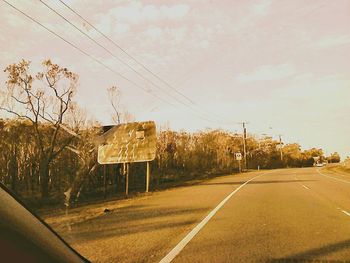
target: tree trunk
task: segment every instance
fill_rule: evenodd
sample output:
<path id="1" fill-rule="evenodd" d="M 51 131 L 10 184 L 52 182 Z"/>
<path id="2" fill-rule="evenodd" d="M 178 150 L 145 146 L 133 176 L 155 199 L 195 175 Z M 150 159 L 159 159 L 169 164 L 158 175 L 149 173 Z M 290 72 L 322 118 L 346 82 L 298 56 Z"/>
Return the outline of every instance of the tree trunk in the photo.
<path id="1" fill-rule="evenodd" d="M 10 159 L 9 172 L 9 173 L 11 177 L 11 188 L 13 192 L 17 192 L 17 187 L 18 171 L 17 154 L 17 147 L 15 146 L 13 146 L 12 155 Z"/>
<path id="2" fill-rule="evenodd" d="M 44 160 L 40 162 L 39 171 L 40 178 L 41 194 L 42 199 L 45 199 L 49 197 L 49 165 L 47 161 L 45 160 Z"/>

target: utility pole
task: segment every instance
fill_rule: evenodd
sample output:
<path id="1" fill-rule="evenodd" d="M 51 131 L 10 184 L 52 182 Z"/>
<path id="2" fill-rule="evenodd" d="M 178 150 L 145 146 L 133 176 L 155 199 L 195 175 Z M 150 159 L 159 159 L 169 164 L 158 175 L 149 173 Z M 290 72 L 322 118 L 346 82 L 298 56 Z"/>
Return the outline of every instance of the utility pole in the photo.
<path id="1" fill-rule="evenodd" d="M 282 135 L 279 135 L 279 144 L 280 148 L 279 146 L 280 150 L 280 157 L 281 161 L 283 161 L 283 157 L 282 146 L 283 142 L 282 144 L 282 138 L 281 140 Z"/>
<path id="2" fill-rule="evenodd" d="M 249 123 L 246 122 L 241 122 L 243 123 L 239 123 L 243 125 L 243 146 L 244 158 L 245 170 L 247 170 L 248 169 L 247 156 L 246 142 L 247 134 L 246 126 L 245 125 Z"/>

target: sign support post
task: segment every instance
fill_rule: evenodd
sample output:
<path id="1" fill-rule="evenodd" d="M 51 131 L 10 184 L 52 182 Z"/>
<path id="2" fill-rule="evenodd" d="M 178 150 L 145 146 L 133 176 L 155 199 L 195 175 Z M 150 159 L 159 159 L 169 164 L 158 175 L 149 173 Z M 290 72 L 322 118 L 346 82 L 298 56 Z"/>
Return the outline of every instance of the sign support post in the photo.
<path id="1" fill-rule="evenodd" d="M 146 192 L 149 192 L 149 188 L 150 176 L 150 163 L 151 162 L 147 161 L 146 176 Z"/>
<path id="2" fill-rule="evenodd" d="M 99 164 L 107 165 L 108 164 L 123 164 L 123 174 L 125 177 L 125 196 L 128 197 L 129 187 L 129 183 L 130 163 L 137 162 L 146 162 L 147 167 L 146 176 L 146 182 L 145 191 L 149 193 L 150 175 L 150 161 L 154 161 L 156 154 L 157 143 L 156 124 L 152 121 L 148 121 L 144 122 L 137 122 L 121 124 L 114 126 L 95 139 L 95 143 L 98 147 L 98 156 L 97 160 Z"/>
<path id="3" fill-rule="evenodd" d="M 103 165 L 103 172 L 104 188 L 104 199 L 106 199 L 107 195 L 107 177 L 106 179 L 107 175 L 107 170 L 106 172 L 107 168 L 106 165 Z"/>
<path id="4" fill-rule="evenodd" d="M 239 171 L 240 174 L 242 171 L 241 165 L 242 155 L 240 152 L 236 152 L 234 155 L 236 160 L 238 161 Z"/>
<path id="5" fill-rule="evenodd" d="M 126 171 L 125 176 L 125 193 L 126 197 L 128 197 L 129 179 L 129 163 L 126 163 L 125 166 Z"/>

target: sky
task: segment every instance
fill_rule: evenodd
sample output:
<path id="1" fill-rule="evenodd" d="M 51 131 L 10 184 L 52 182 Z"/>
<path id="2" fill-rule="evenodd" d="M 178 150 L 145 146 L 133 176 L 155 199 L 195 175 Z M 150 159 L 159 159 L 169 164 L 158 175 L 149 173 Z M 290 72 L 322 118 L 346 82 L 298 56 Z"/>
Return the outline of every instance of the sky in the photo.
<path id="1" fill-rule="evenodd" d="M 280 133 L 285 143 L 298 142 L 303 148 L 316 147 L 323 148 L 327 154 L 336 151 L 344 157 L 350 154 L 350 0 L 313 1 L 295 0 L 276 0 L 254 1 L 245 0 L 215 1 L 210 0 L 176 1 L 87 1 L 62 0 L 112 40 L 115 44 L 106 39 L 57 0 L 42 0 L 96 41 L 99 46 L 69 24 L 39 1 L 6 0 L 108 67 L 108 69 L 36 24 L 4 2 L 0 2 L 0 69 L 19 61 L 23 58 L 31 61 L 33 70 L 39 70 L 42 60 L 49 58 L 54 62 L 79 74 L 79 85 L 75 99 L 88 113 L 103 124 L 111 124 L 111 109 L 106 89 L 116 85 L 122 93 L 121 102 L 126 109 L 134 115 L 137 121 L 154 120 L 160 125 L 167 125 L 176 130 L 196 131 L 208 128 L 242 132 L 241 122 L 246 121 L 248 132 L 258 135 L 268 134 L 277 139 Z M 5 73 L 0 71 L 0 86 L 4 85 L 6 77 Z M 124 53 L 129 54 L 150 71 L 148 71 Z"/>

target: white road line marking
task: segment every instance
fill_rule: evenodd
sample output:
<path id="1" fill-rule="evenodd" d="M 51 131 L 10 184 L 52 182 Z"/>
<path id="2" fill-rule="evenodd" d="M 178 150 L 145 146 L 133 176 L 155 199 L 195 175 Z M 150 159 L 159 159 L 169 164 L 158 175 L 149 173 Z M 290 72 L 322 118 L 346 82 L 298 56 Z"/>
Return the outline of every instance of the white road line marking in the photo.
<path id="1" fill-rule="evenodd" d="M 350 216 L 350 213 L 344 210 L 341 210 L 342 212 L 348 216 Z"/>
<path id="2" fill-rule="evenodd" d="M 349 184 L 350 184 L 350 182 L 348 181 L 337 178 L 330 176 L 324 174 L 319 171 L 319 169 L 317 169 L 317 172 L 321 175 L 335 180 Z"/>
<path id="3" fill-rule="evenodd" d="M 310 188 L 304 185 L 299 182 L 298 182 L 303 188 L 304 186 L 304 188 L 309 190 Z M 295 174 L 294 179 L 295 180 L 297 181 L 297 178 Z"/>
<path id="4" fill-rule="evenodd" d="M 161 263 L 170 263 L 195 236 L 209 221 L 218 211 L 229 199 L 243 187 L 253 180 L 263 175 L 272 172 L 267 172 L 254 177 L 250 179 L 241 185 L 232 192 L 213 209 L 196 227 L 192 229 L 192 231 L 185 236 L 168 254 L 159 262 Z"/>

